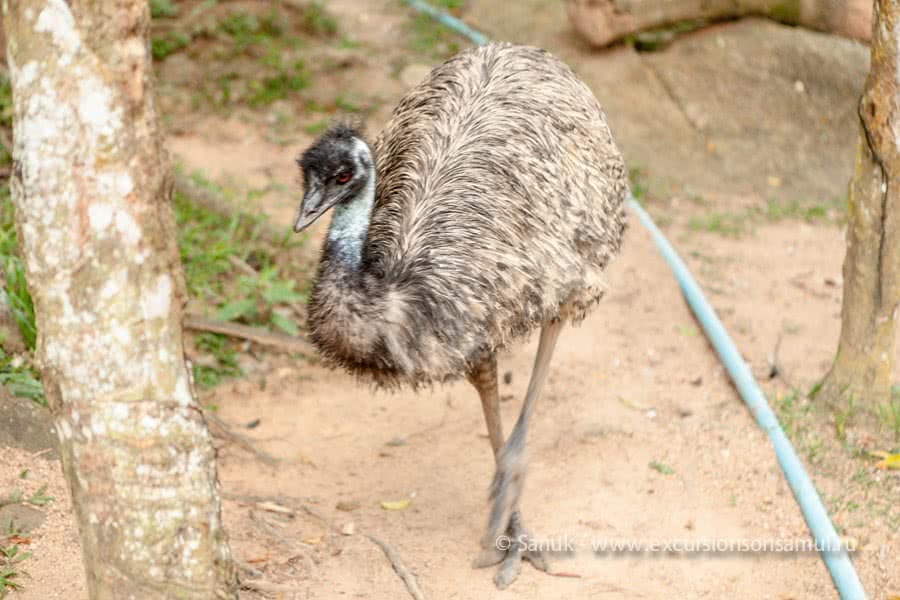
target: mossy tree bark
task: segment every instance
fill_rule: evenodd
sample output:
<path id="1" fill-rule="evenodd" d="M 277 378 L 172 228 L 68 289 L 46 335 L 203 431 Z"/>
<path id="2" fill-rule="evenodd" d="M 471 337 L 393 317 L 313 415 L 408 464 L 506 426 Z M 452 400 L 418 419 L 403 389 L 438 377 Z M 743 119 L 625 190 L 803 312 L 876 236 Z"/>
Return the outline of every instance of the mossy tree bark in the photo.
<path id="1" fill-rule="evenodd" d="M 845 409 L 844 403 L 850 401 L 872 409 L 890 399 L 897 315 L 900 304 L 900 61 L 900 5 L 894 0 L 876 0 L 871 50 L 871 66 L 859 104 L 860 133 L 854 172 L 849 186 L 847 248 L 843 269 L 844 284 L 841 333 L 836 357 L 818 395 Z"/>
<path id="2" fill-rule="evenodd" d="M 20 247 L 38 322 L 37 358 L 61 443 L 62 462 L 78 516 L 90 598 L 237 598 L 236 576 L 222 526 L 214 450 L 199 407 L 193 398 L 183 356 L 181 320 L 184 291 L 170 203 L 171 174 L 153 101 L 148 2 L 138 0 L 3 0 L 3 18 L 14 103 L 14 137 L 12 189 Z"/>
<path id="3" fill-rule="evenodd" d="M 568 14 L 573 27 L 591 44 L 602 48 L 632 34 L 692 20 L 707 20 L 712 21 L 753 15 L 767 17 L 781 22 L 867 41 L 871 30 L 871 0 L 863 0 L 566 0 Z"/>

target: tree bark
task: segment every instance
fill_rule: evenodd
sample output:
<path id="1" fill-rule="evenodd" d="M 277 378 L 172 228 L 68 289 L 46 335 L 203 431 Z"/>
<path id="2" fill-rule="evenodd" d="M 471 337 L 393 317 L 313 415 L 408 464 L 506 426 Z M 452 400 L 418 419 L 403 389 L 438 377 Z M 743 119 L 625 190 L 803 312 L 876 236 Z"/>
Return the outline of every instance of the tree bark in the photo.
<path id="1" fill-rule="evenodd" d="M 237 598 L 236 575 L 222 526 L 214 448 L 191 388 L 183 356 L 181 317 L 185 297 L 171 206 L 171 174 L 154 105 L 148 31 L 150 19 L 148 3 L 140 0 L 3 0 L 3 18 L 14 103 L 14 145 L 11 183 L 20 247 L 35 308 L 38 333 L 36 354 L 61 443 L 61 458 L 79 522 L 90 598 Z"/>
<path id="2" fill-rule="evenodd" d="M 696 20 L 712 21 L 753 15 L 766 17 L 785 23 L 838 34 L 847 37 L 867 41 L 871 35 L 871 0 L 566 0 L 570 21 L 578 32 L 593 46 L 604 47 L 629 35 L 681 22 Z"/>
<path id="3" fill-rule="evenodd" d="M 822 385 L 820 395 L 833 402 L 852 401 L 873 409 L 889 400 L 893 367 L 897 312 L 900 305 L 900 94 L 900 5 L 894 0 L 876 0 L 871 50 L 871 66 L 858 107 L 860 130 L 854 173 L 849 186 L 847 248 L 843 269 L 844 284 L 841 333 L 836 358 Z"/>

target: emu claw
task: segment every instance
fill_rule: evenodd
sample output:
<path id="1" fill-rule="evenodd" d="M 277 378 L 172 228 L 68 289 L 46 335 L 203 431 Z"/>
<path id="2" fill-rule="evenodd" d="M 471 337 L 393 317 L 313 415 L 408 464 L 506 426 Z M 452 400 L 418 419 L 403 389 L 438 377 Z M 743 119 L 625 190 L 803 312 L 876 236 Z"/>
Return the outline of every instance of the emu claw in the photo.
<path id="1" fill-rule="evenodd" d="M 521 571 L 521 564 L 523 559 L 529 562 L 537 569 L 545 572 L 549 571 L 549 564 L 545 555 L 540 549 L 534 549 L 537 545 L 534 536 L 522 527 L 520 514 L 516 511 L 511 514 L 508 527 L 505 535 L 497 537 L 490 546 L 485 546 L 473 563 L 473 568 L 481 568 L 501 564 L 493 579 L 498 589 L 504 589 L 516 580 Z"/>

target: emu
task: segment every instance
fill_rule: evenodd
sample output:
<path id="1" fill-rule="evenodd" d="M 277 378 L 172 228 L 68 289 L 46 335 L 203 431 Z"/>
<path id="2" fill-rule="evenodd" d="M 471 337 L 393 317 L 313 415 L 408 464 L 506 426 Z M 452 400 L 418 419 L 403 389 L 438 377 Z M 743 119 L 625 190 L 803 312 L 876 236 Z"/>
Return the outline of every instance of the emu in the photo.
<path id="1" fill-rule="evenodd" d="M 308 307 L 309 336 L 327 365 L 343 368 L 381 387 L 416 386 L 465 378 L 478 390 L 497 466 L 490 489 L 491 507 L 475 568 L 501 563 L 494 580 L 501 590 L 517 578 L 523 558 L 546 572 L 547 558 L 534 550 L 518 509 L 525 476 L 525 435 L 563 322 L 581 322 L 604 294 L 603 270 L 619 250 L 626 225 L 624 202 L 628 189 L 625 166 L 597 99 L 567 66 L 542 49 L 497 43 L 463 51 L 436 68 L 398 103 L 390 121 L 371 146 L 351 124 L 337 124 L 320 136 L 297 160 L 303 174 L 304 194 L 294 229 L 301 232 L 333 207 L 334 212 L 323 247 Z M 508 439 L 503 440 L 497 378 L 497 353 L 540 327 L 539 345 L 521 413 Z M 514 541 L 509 549 L 497 548 L 502 535 Z"/>

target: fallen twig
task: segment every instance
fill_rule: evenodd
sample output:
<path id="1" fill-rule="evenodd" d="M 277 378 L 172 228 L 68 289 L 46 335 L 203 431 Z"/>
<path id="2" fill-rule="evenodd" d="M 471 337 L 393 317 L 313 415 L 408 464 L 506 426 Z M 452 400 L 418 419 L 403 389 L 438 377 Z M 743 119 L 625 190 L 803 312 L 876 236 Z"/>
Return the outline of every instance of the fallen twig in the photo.
<path id="1" fill-rule="evenodd" d="M 239 257 L 234 255 L 229 255 L 228 259 L 231 264 L 249 276 L 253 277 L 258 276 L 258 272 L 250 265 L 245 261 Z"/>
<path id="2" fill-rule="evenodd" d="M 216 333 L 247 340 L 264 346 L 275 347 L 292 352 L 297 352 L 309 355 L 314 355 L 315 351 L 310 343 L 304 339 L 277 332 L 272 332 L 249 326 L 227 322 L 216 321 L 195 315 L 186 315 L 184 319 L 184 327 L 192 330 Z"/>
<path id="3" fill-rule="evenodd" d="M 273 583 L 263 579 L 251 579 L 247 580 L 241 580 L 240 583 L 241 587 L 258 591 L 272 593 L 299 593 L 303 591 L 303 589 L 285 585 Z"/>
<path id="4" fill-rule="evenodd" d="M 279 459 L 259 449 L 255 446 L 250 438 L 235 432 L 220 418 L 216 415 L 209 411 L 204 411 L 204 415 L 208 423 L 215 426 L 223 437 L 239 445 L 256 456 L 261 461 L 270 466 L 275 466 L 279 463 Z"/>
<path id="5" fill-rule="evenodd" d="M 245 572 L 252 577 L 257 578 L 261 578 L 263 575 L 263 573 L 247 563 L 236 559 L 233 560 L 235 564 L 239 570 Z"/>
<path id="6" fill-rule="evenodd" d="M 254 512 L 250 510 L 250 519 L 261 526 L 264 529 L 271 535 L 279 540 L 289 548 L 295 550 L 303 550 L 308 551 L 312 549 L 312 546 L 303 542 L 289 539 L 280 532 L 274 526 L 261 516 L 259 516 Z"/>
<path id="7" fill-rule="evenodd" d="M 416 600 L 425 600 L 426 597 L 419 587 L 415 577 L 405 566 L 396 551 L 387 543 L 377 537 L 370 534 L 365 535 L 374 543 L 379 546 L 392 565 L 395 571 L 403 581 L 410 595 Z"/>
<path id="8" fill-rule="evenodd" d="M 288 507 L 292 505 L 299 506 L 304 502 L 311 501 L 307 498 L 294 498 L 286 496 L 263 496 L 247 494 L 241 494 L 229 492 L 224 492 L 220 495 L 225 499 L 241 502 L 245 504 L 253 504 L 269 502 Z"/>
<path id="9" fill-rule="evenodd" d="M 290 517 L 294 517 L 296 513 L 291 509 L 280 504 L 268 501 L 263 501 L 255 504 L 256 507 L 262 510 L 284 515 Z"/>

